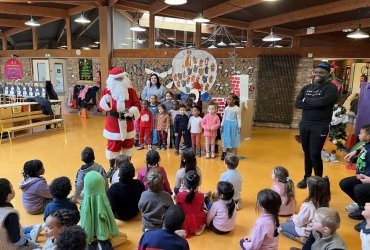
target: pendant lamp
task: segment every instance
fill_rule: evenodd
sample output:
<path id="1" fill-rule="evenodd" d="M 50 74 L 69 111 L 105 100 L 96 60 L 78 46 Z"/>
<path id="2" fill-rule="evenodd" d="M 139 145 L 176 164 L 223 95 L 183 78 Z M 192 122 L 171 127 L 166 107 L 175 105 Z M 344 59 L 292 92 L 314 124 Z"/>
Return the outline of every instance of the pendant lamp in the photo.
<path id="1" fill-rule="evenodd" d="M 263 38 L 262 40 L 266 42 L 273 42 L 282 40 L 282 37 L 279 36 L 274 34 L 273 32 L 273 28 L 271 26 L 271 31 L 269 35 Z"/>
<path id="2" fill-rule="evenodd" d="M 34 27 L 36 27 L 40 26 L 40 23 L 39 23 L 33 19 L 32 15 L 30 19 L 31 20 L 26 21 L 25 24 L 26 25 Z"/>
<path id="3" fill-rule="evenodd" d="M 179 5 L 186 4 L 187 2 L 187 0 L 165 0 L 164 3 L 168 5 Z"/>
<path id="4" fill-rule="evenodd" d="M 360 39 L 369 38 L 369 34 L 365 33 L 366 32 L 361 31 L 360 26 L 360 24 L 357 29 L 355 30 L 357 31 L 352 32 L 347 35 L 348 38 L 356 39 Z"/>
<path id="5" fill-rule="evenodd" d="M 83 24 L 87 24 L 91 22 L 89 19 L 84 16 L 83 12 L 82 12 L 80 17 L 77 18 L 73 21 L 75 22 Z"/>

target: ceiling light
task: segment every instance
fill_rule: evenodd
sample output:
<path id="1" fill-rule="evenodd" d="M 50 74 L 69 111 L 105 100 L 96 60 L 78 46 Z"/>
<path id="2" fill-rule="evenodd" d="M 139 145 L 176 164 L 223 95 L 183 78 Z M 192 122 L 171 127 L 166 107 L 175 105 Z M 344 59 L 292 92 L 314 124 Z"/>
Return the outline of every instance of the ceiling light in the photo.
<path id="1" fill-rule="evenodd" d="M 271 28 L 271 30 L 270 34 L 262 39 L 263 41 L 267 42 L 271 42 L 278 41 L 282 40 L 282 37 L 278 36 L 273 33 L 273 28 Z"/>
<path id="2" fill-rule="evenodd" d="M 161 41 L 155 41 L 154 44 L 155 46 L 159 46 L 163 44 Z"/>
<path id="3" fill-rule="evenodd" d="M 67 46 L 66 45 L 62 45 L 62 46 L 59 47 L 61 48 L 67 48 Z"/>
<path id="4" fill-rule="evenodd" d="M 139 25 L 139 21 L 137 21 L 136 25 L 133 26 L 129 29 L 132 31 L 139 32 L 143 32 L 147 30 Z"/>
<path id="5" fill-rule="evenodd" d="M 40 23 L 39 23 L 33 19 L 32 15 L 30 19 L 31 20 L 26 21 L 25 24 L 26 25 L 34 27 L 36 27 L 40 26 Z"/>
<path id="6" fill-rule="evenodd" d="M 223 41 L 222 39 L 221 42 L 218 43 L 217 46 L 224 47 L 226 46 L 226 42 L 225 44 Z"/>
<path id="7" fill-rule="evenodd" d="M 171 46 L 169 44 L 165 44 L 166 48 L 167 47 Z"/>
<path id="8" fill-rule="evenodd" d="M 238 43 L 232 42 L 227 45 L 231 46 L 235 46 L 239 44 Z"/>
<path id="9" fill-rule="evenodd" d="M 353 32 L 348 34 L 347 36 L 348 38 L 359 39 L 369 38 L 369 34 L 365 33 L 366 32 L 361 31 L 360 26 L 359 24 L 359 26 L 356 30 L 356 31 Z"/>
<path id="10" fill-rule="evenodd" d="M 187 0 L 165 0 L 164 3 L 170 5 L 181 5 L 187 3 Z"/>
<path id="11" fill-rule="evenodd" d="M 96 41 L 93 43 L 97 44 L 100 44 L 100 41 Z"/>
<path id="12" fill-rule="evenodd" d="M 341 30 L 346 33 L 352 32 L 354 30 L 350 28 L 346 28 L 346 29 Z"/>
<path id="13" fill-rule="evenodd" d="M 89 47 L 85 46 L 80 48 L 83 50 L 91 50 L 91 48 Z"/>
<path id="14" fill-rule="evenodd" d="M 218 48 L 213 44 L 207 48 L 211 49 Z"/>
<path id="15" fill-rule="evenodd" d="M 92 22 L 82 14 L 84 13 L 82 12 L 80 17 L 77 18 L 73 21 L 75 22 L 85 24 Z"/>
<path id="16" fill-rule="evenodd" d="M 97 48 L 99 46 L 96 44 L 90 44 L 89 47 L 92 48 Z"/>
<path id="17" fill-rule="evenodd" d="M 246 43 L 248 41 L 246 40 L 241 40 L 241 43 Z"/>
<path id="18" fill-rule="evenodd" d="M 205 23 L 210 21 L 208 18 L 204 17 L 202 13 L 201 14 L 197 16 L 197 17 L 193 19 L 194 22 L 199 23 Z"/>
<path id="19" fill-rule="evenodd" d="M 166 39 L 171 40 L 175 40 L 175 37 L 169 37 Z"/>
<path id="20" fill-rule="evenodd" d="M 237 46 L 234 48 L 246 48 L 243 46 Z"/>

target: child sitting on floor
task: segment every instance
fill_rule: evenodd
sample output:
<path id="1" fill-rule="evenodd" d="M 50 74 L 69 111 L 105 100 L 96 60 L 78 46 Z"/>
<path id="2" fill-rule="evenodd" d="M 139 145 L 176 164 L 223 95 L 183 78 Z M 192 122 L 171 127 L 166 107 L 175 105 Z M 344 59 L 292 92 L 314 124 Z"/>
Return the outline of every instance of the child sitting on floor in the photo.
<path id="1" fill-rule="evenodd" d="M 0 178 L 0 221 L 1 225 L 0 230 L 0 241 L 1 249 L 12 249 L 29 250 L 42 247 L 36 243 L 26 238 L 21 227 L 19 214 L 17 210 L 15 210 L 10 202 L 14 199 L 15 193 L 12 185 L 8 180 L 4 178 Z"/>
<path id="2" fill-rule="evenodd" d="M 120 170 L 119 166 L 123 166 L 121 165 L 125 162 L 131 162 L 131 156 L 125 155 L 119 155 L 115 160 L 115 165 L 113 171 L 113 172 L 112 176 L 111 181 L 112 186 L 113 184 L 119 182 L 119 174 L 120 176 L 119 170 Z"/>
<path id="3" fill-rule="evenodd" d="M 289 173 L 287 169 L 283 167 L 279 166 L 273 169 L 272 174 L 272 180 L 273 178 L 274 182 L 272 185 L 271 189 L 277 192 L 280 196 L 282 200 L 282 204 L 280 208 L 279 215 L 280 216 L 285 216 L 294 214 L 296 206 L 295 193 L 294 188 L 294 184 L 290 177 L 289 178 Z"/>
<path id="4" fill-rule="evenodd" d="M 62 231 L 59 235 L 56 240 L 56 246 L 55 250 L 63 250 L 67 249 L 80 250 L 85 250 L 86 248 L 86 240 L 87 236 L 84 230 L 79 226 L 75 225 L 75 226 L 68 227 Z"/>
<path id="5" fill-rule="evenodd" d="M 152 169 L 147 173 L 146 178 L 147 184 L 149 189 L 143 192 L 140 199 L 138 206 L 142 214 L 143 232 L 147 230 L 156 229 L 162 228 L 163 224 L 163 215 L 168 208 L 173 205 L 173 201 L 170 195 L 166 192 L 162 190 L 163 183 L 163 179 L 162 175 L 157 169 Z"/>
<path id="6" fill-rule="evenodd" d="M 171 195 L 172 195 L 172 191 L 170 187 L 165 169 L 161 166 L 159 166 L 160 158 L 159 152 L 153 149 L 149 151 L 148 151 L 146 155 L 146 162 L 147 166 L 139 170 L 137 179 L 141 181 L 144 185 L 146 191 L 148 188 L 147 181 L 145 177 L 149 171 L 149 170 L 153 169 L 157 170 L 161 173 L 163 181 L 163 188 L 162 186 L 163 191 L 167 192 Z"/>
<path id="7" fill-rule="evenodd" d="M 105 188 L 107 191 L 108 187 L 108 182 L 107 175 L 103 167 L 94 161 L 95 161 L 95 157 L 93 149 L 89 147 L 85 147 L 81 154 L 81 159 L 85 164 L 81 166 L 77 173 L 75 181 L 75 190 L 74 194 L 72 198 L 72 202 L 77 203 L 81 197 L 81 194 L 84 187 L 84 179 L 87 173 L 92 172 L 90 171 L 95 171 L 102 175 L 103 178 L 105 182 Z"/>
<path id="8" fill-rule="evenodd" d="M 47 205 L 53 198 L 51 194 L 45 178 L 41 176 L 44 175 L 45 171 L 43 164 L 40 160 L 31 160 L 24 163 L 23 174 L 24 180 L 22 180 L 19 187 L 22 191 L 22 203 L 25 210 L 29 213 L 34 215 L 43 213 Z"/>

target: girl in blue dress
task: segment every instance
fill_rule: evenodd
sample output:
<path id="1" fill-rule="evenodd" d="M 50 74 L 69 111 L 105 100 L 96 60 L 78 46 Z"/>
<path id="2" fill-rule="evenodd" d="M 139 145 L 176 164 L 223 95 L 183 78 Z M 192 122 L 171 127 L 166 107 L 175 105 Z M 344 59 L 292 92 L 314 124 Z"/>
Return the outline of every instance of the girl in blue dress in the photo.
<path id="1" fill-rule="evenodd" d="M 222 152 L 221 160 L 225 159 L 227 149 L 232 149 L 230 150 L 237 156 L 237 150 L 240 146 L 240 142 L 241 120 L 241 112 L 239 106 L 239 97 L 232 93 L 227 96 L 226 101 L 227 105 L 224 111 L 224 115 L 222 120 L 221 127 L 223 154 Z"/>

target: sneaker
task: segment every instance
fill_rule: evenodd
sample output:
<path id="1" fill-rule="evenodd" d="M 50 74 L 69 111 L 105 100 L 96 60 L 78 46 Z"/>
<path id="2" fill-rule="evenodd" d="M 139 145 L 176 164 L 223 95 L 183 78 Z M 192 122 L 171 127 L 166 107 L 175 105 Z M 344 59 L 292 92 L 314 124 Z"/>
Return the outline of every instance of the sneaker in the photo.
<path id="1" fill-rule="evenodd" d="M 321 157 L 323 161 L 328 162 L 330 161 L 330 155 L 327 151 L 323 150 L 321 152 Z"/>
<path id="2" fill-rule="evenodd" d="M 149 144 L 148 146 L 148 150 L 151 150 L 152 149 L 152 145 Z"/>
<path id="3" fill-rule="evenodd" d="M 338 160 L 336 154 L 333 153 L 329 155 L 329 161 L 331 162 L 335 162 L 336 163 L 340 161 Z"/>
<path id="4" fill-rule="evenodd" d="M 359 210 L 352 212 L 348 214 L 348 217 L 354 220 L 365 220 L 364 216 L 360 213 L 362 213 L 362 210 L 359 209 Z"/>
<path id="5" fill-rule="evenodd" d="M 365 229 L 366 225 L 367 225 L 367 221 L 365 221 L 367 220 L 363 221 L 355 225 L 354 228 L 356 231 L 361 232 L 361 229 Z"/>
<path id="6" fill-rule="evenodd" d="M 177 149 L 175 152 L 175 155 L 179 155 L 179 151 Z"/>
<path id="7" fill-rule="evenodd" d="M 183 145 L 179 148 L 182 150 L 186 149 L 188 147 L 184 145 Z"/>
<path id="8" fill-rule="evenodd" d="M 223 152 L 221 156 L 221 160 L 224 160 L 226 155 L 226 152 Z"/>
<path id="9" fill-rule="evenodd" d="M 163 145 L 162 148 L 163 152 L 165 150 L 167 150 L 167 146 L 165 145 Z"/>
<path id="10" fill-rule="evenodd" d="M 348 205 L 345 209 L 347 212 L 353 212 L 359 210 L 359 207 L 357 203 L 356 202 L 352 202 L 352 203 Z"/>
<path id="11" fill-rule="evenodd" d="M 137 150 L 141 150 L 144 149 L 144 145 L 138 145 L 140 146 L 136 147 Z"/>
<path id="12" fill-rule="evenodd" d="M 162 148 L 162 146 L 160 144 L 157 148 L 157 150 L 161 150 Z"/>
<path id="13" fill-rule="evenodd" d="M 211 158 L 215 158 L 216 157 L 214 152 L 211 152 Z"/>
<path id="14" fill-rule="evenodd" d="M 201 157 L 202 155 L 200 148 L 198 151 L 198 157 Z"/>
<path id="15" fill-rule="evenodd" d="M 180 230 L 176 230 L 175 233 L 181 237 L 184 238 L 186 238 L 187 235 L 185 230 L 181 229 Z"/>
<path id="16" fill-rule="evenodd" d="M 31 231 L 30 233 L 31 239 L 33 242 L 37 242 L 37 239 L 39 235 L 43 228 L 43 223 L 40 224 L 36 225 L 35 225 Z"/>
<path id="17" fill-rule="evenodd" d="M 297 184 L 297 188 L 302 189 L 308 188 L 307 187 L 307 179 L 305 178 L 303 179 Z"/>
<path id="18" fill-rule="evenodd" d="M 210 157 L 210 153 L 208 152 L 206 152 L 206 154 L 205 158 L 209 159 Z"/>

